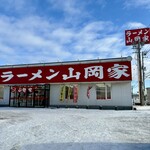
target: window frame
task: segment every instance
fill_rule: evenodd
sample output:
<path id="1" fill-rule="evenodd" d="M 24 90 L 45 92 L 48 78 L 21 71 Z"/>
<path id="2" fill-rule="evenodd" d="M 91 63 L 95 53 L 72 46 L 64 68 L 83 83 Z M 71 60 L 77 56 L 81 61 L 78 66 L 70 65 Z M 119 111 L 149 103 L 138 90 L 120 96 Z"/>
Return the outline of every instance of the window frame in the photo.
<path id="1" fill-rule="evenodd" d="M 111 84 L 109 83 L 98 83 L 100 84 L 96 84 L 96 100 L 111 100 L 112 99 L 112 95 Z"/>

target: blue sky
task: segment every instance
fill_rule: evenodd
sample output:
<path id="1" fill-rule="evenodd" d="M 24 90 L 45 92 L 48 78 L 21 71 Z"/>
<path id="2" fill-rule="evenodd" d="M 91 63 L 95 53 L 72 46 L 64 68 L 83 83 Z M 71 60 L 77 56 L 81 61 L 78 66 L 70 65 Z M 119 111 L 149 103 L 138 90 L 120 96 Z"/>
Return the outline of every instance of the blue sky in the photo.
<path id="1" fill-rule="evenodd" d="M 125 56 L 132 56 L 133 58 L 132 64 L 133 72 L 133 85 L 135 91 L 137 88 L 137 66 L 135 53 L 131 46 L 125 47 L 124 32 L 127 29 L 133 29 L 146 27 L 150 27 L 150 0 L 78 0 L 0 0 L 0 65 L 10 65 L 17 64 L 38 63 L 64 61 L 78 60 L 102 58 L 111 58 Z M 150 73 L 150 51 L 144 61 L 147 68 L 146 74 Z M 145 45 L 141 50 L 150 50 L 150 45 Z M 149 77 L 146 80 L 146 87 L 150 86 Z"/>

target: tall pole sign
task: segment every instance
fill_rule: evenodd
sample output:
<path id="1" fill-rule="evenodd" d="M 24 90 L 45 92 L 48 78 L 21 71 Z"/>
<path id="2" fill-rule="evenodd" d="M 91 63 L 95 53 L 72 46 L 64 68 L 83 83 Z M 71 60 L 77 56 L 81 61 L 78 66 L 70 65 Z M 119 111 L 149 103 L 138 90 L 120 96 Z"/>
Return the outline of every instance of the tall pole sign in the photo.
<path id="1" fill-rule="evenodd" d="M 125 42 L 126 46 L 129 46 L 135 44 L 133 45 L 138 44 L 138 42 L 142 43 L 143 42 L 145 44 L 150 44 L 150 28 L 143 28 L 139 29 L 127 30 L 125 30 Z"/>
<path id="2" fill-rule="evenodd" d="M 141 29 L 125 30 L 125 42 L 126 46 L 130 46 L 132 45 L 135 50 L 136 48 L 137 56 L 138 72 L 138 78 L 139 94 L 140 104 L 143 105 L 144 105 L 144 89 L 143 87 L 144 83 L 142 81 L 142 74 L 141 57 L 141 49 L 144 44 L 150 44 L 150 28 L 141 28 Z"/>

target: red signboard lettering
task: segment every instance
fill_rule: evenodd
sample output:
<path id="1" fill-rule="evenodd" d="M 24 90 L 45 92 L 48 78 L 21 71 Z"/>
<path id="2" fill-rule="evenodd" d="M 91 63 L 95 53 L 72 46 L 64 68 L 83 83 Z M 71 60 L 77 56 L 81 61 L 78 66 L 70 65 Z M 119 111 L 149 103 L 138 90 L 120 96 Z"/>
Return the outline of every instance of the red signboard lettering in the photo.
<path id="1" fill-rule="evenodd" d="M 86 64 L 76 64 L 60 65 L 50 66 L 52 65 L 46 66 L 22 67 L 18 68 L 12 67 L 14 68 L 1 68 L 0 71 L 0 84 L 20 84 L 41 83 L 54 83 L 75 82 L 90 82 L 111 81 L 120 81 L 131 80 L 131 62 L 129 61 L 121 61 L 119 62 L 96 63 Z"/>
<path id="2" fill-rule="evenodd" d="M 150 28 L 142 28 L 140 29 L 126 30 L 125 33 L 125 43 L 128 47 L 128 45 L 132 45 L 138 43 L 138 41 L 143 42 L 145 44 L 150 44 Z"/>

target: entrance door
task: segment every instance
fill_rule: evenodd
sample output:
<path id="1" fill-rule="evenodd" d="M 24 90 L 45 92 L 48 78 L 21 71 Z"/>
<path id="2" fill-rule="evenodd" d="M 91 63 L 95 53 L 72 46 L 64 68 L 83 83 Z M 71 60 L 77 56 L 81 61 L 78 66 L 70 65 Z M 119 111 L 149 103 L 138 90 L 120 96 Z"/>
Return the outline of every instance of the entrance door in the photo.
<path id="1" fill-rule="evenodd" d="M 35 89 L 34 92 L 34 107 L 45 107 L 45 95 L 44 92 L 45 94 L 45 89 Z"/>

